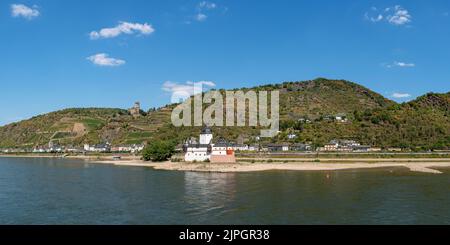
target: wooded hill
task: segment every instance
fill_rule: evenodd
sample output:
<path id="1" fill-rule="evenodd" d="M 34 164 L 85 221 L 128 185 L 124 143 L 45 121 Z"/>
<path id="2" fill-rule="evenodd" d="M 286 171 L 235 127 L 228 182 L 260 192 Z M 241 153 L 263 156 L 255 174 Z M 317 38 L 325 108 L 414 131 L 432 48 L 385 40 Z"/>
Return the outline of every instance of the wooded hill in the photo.
<path id="1" fill-rule="evenodd" d="M 316 79 L 302 82 L 288 82 L 241 89 L 245 91 L 251 89 L 257 91 L 280 90 L 280 103 L 281 133 L 275 138 L 265 139 L 266 142 L 311 142 L 316 145 L 321 145 L 332 139 L 353 139 L 372 146 L 410 148 L 414 150 L 450 149 L 450 93 L 442 94 L 430 93 L 407 103 L 400 104 L 385 98 L 381 95 L 355 83 L 339 80 Z M 189 137 L 197 137 L 200 131 L 200 127 L 187 127 L 175 128 L 171 123 L 170 117 L 172 109 L 177 105 L 170 105 L 157 109 L 153 109 L 146 112 L 142 111 L 139 117 L 134 117 L 125 109 L 83 108 L 68 109 L 37 116 L 30 119 L 0 127 L 0 147 L 15 147 L 30 148 L 47 144 L 51 141 L 66 145 L 78 146 L 87 143 L 99 143 L 108 141 L 114 144 L 130 144 L 148 142 L 154 139 L 172 140 L 180 142 Z M 223 137 L 229 140 L 252 143 L 260 132 L 259 127 L 222 127 L 214 129 L 215 138 Z M 348 121 L 343 122 L 332 119 L 337 115 L 344 116 Z M 296 139 L 287 139 L 290 133 L 298 135 Z"/>

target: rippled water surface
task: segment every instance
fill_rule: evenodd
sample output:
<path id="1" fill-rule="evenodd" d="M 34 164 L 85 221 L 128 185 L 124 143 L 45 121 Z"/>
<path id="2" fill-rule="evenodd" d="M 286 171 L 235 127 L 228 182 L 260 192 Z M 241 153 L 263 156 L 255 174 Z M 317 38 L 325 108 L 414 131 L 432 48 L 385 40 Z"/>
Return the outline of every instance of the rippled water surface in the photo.
<path id="1" fill-rule="evenodd" d="M 277 171 L 253 173 L 231 173 L 227 174 L 160 171 L 138 167 L 119 167 L 95 164 L 77 160 L 17 158 L 0 158 L 0 224 L 450 224 L 450 171 L 444 169 L 444 175 L 435 175 L 409 172 L 403 169 L 354 170 L 331 172 L 307 172 Z"/>

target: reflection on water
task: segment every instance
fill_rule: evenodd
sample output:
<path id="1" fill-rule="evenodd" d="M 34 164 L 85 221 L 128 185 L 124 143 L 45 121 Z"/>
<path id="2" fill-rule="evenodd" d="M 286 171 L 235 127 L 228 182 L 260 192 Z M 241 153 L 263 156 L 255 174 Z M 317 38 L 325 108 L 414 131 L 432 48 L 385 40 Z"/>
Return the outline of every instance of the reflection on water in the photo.
<path id="1" fill-rule="evenodd" d="M 210 213 L 216 212 L 220 214 L 224 209 L 227 204 L 233 202 L 235 198 L 236 188 L 236 173 L 203 173 L 187 172 L 184 174 L 185 190 L 184 200 L 188 207 L 186 213 L 192 215 Z"/>
<path id="2" fill-rule="evenodd" d="M 331 172 L 308 172 L 276 171 L 252 173 L 204 173 L 161 171 L 138 167 L 119 167 L 95 164 L 83 161 L 62 159 L 15 159 L 0 158 L 0 224 L 7 224 L 450 224 L 450 171 L 444 169 L 442 175 L 434 175 L 409 172 L 401 169 L 354 170 Z"/>

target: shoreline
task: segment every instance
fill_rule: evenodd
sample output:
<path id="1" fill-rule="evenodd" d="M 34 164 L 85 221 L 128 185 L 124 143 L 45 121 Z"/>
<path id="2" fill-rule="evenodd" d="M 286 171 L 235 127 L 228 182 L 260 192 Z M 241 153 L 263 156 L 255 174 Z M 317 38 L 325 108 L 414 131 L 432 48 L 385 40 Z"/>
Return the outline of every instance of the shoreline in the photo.
<path id="1" fill-rule="evenodd" d="M 233 173 L 240 172 L 258 172 L 275 170 L 290 171 L 332 171 L 358 169 L 395 168 L 401 167 L 409 169 L 410 171 L 417 172 L 437 174 L 443 173 L 435 168 L 450 168 L 450 158 L 399 158 L 389 159 L 367 158 L 337 158 L 301 159 L 303 158 L 291 159 L 283 159 L 271 158 L 275 162 L 259 162 L 251 163 L 242 161 L 234 164 L 228 163 L 197 163 L 175 162 L 168 161 L 162 162 L 147 162 L 140 160 L 140 156 L 122 156 L 122 160 L 112 160 L 110 156 L 69 156 L 65 157 L 54 155 L 0 155 L 0 157 L 7 158 L 48 158 L 75 159 L 87 161 L 98 164 L 107 164 L 117 166 L 140 167 L 149 167 L 158 170 L 176 171 L 199 172 Z M 285 162 L 277 162 L 282 159 Z M 237 160 L 248 160 L 244 158 L 240 159 Z"/>
<path id="2" fill-rule="evenodd" d="M 298 163 L 239 163 L 234 164 L 224 163 L 198 163 L 168 162 L 154 162 L 132 161 L 95 161 L 95 163 L 104 164 L 109 164 L 117 166 L 150 167 L 156 170 L 178 171 L 193 172 L 205 172 L 228 173 L 258 172 L 275 170 L 292 171 L 332 171 L 358 169 L 396 168 L 401 167 L 411 170 L 409 171 L 436 174 L 442 174 L 442 172 L 433 168 L 450 168 L 450 160 L 446 162 L 412 162 L 400 163 L 396 162 L 368 163 L 357 162 L 351 163 L 314 163 L 310 162 Z"/>

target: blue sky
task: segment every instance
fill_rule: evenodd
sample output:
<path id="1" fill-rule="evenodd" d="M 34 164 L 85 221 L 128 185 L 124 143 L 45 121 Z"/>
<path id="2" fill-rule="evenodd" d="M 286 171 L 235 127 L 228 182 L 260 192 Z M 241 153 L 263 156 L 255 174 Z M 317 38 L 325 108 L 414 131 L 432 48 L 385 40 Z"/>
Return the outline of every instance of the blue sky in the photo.
<path id="1" fill-rule="evenodd" d="M 28 0 L 18 1 L 1 0 L 0 5 L 0 70 L 1 94 L 0 125 L 27 118 L 35 115 L 69 107 L 113 107 L 128 108 L 137 100 L 146 108 L 160 106 L 170 102 L 170 92 L 185 86 L 187 82 L 205 81 L 218 88 L 247 87 L 260 84 L 313 79 L 319 77 L 352 80 L 397 101 L 406 101 L 428 92 L 448 92 L 450 88 L 450 2 L 446 0 L 421 1 L 415 0 L 400 1 L 324 0 L 315 1 L 199 0 L 167 0 L 163 1 L 139 0 L 128 1 L 122 0 Z"/>

